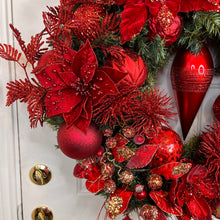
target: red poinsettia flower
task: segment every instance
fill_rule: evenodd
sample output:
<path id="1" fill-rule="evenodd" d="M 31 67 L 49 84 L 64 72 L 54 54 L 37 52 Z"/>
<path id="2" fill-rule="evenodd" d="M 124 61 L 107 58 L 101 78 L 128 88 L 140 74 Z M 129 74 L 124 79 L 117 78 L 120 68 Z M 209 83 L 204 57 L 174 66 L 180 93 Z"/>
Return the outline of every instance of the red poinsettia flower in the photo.
<path id="1" fill-rule="evenodd" d="M 207 201 L 209 199 L 214 199 L 219 197 L 219 185 L 215 182 L 214 178 L 207 176 L 208 170 L 204 167 L 200 165 L 195 165 L 197 166 L 193 167 L 189 173 L 181 178 L 181 183 L 175 182 L 174 181 L 170 191 L 170 197 L 172 201 L 176 200 L 179 205 L 183 207 L 183 209 L 187 211 L 186 214 L 188 218 L 192 217 L 196 220 L 205 219 L 211 219 L 212 212 L 209 205 Z M 186 217 L 179 217 L 179 219 L 188 219 Z"/>
<path id="2" fill-rule="evenodd" d="M 64 55 L 60 57 L 55 56 L 56 52 L 49 52 L 44 55 L 39 62 L 37 69 L 40 69 L 36 76 L 41 84 L 46 90 L 47 94 L 44 100 L 48 117 L 58 116 L 62 115 L 69 126 L 73 124 L 83 131 L 86 131 L 90 123 L 92 115 L 93 106 L 97 104 L 106 95 L 114 95 L 118 93 L 118 90 L 115 83 L 119 82 L 123 78 L 125 74 L 111 68 L 98 68 L 97 58 L 88 40 L 85 45 L 77 52 L 70 49 L 65 51 Z"/>

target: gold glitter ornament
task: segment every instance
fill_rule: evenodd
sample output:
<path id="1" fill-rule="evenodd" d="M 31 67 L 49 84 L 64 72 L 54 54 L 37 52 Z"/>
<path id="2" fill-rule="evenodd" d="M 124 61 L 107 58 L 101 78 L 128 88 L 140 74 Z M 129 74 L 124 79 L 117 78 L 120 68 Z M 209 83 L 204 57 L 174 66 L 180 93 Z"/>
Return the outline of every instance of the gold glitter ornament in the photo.
<path id="1" fill-rule="evenodd" d="M 116 147 L 117 143 L 117 139 L 114 137 L 109 137 L 107 138 L 105 143 L 107 147 L 111 149 Z"/>
<path id="2" fill-rule="evenodd" d="M 119 180 L 123 183 L 127 185 L 131 183 L 133 181 L 134 177 L 133 173 L 127 170 L 125 171 L 123 171 L 119 176 Z"/>
<path id="3" fill-rule="evenodd" d="M 108 203 L 107 208 L 107 212 L 111 215 L 113 219 L 117 217 L 116 216 L 120 214 L 120 210 L 122 206 L 123 202 L 123 199 L 117 195 L 115 196 L 113 196 Z"/>
<path id="4" fill-rule="evenodd" d="M 122 134 L 127 138 L 133 138 L 136 134 L 136 132 L 134 128 L 130 126 L 127 126 L 122 129 Z"/>
<path id="5" fill-rule="evenodd" d="M 170 12 L 168 7 L 164 4 L 163 4 L 158 13 L 157 19 L 161 27 L 165 30 L 167 30 L 173 22 L 174 21 L 174 17 L 172 13 Z"/>
<path id="6" fill-rule="evenodd" d="M 145 220 L 157 220 L 159 216 L 158 210 L 155 206 L 149 205 L 145 205 L 141 208 L 140 213 L 141 217 Z"/>
<path id="7" fill-rule="evenodd" d="M 147 179 L 147 183 L 149 187 L 153 190 L 157 190 L 161 188 L 163 184 L 163 181 L 161 176 L 157 174 L 151 174 Z"/>

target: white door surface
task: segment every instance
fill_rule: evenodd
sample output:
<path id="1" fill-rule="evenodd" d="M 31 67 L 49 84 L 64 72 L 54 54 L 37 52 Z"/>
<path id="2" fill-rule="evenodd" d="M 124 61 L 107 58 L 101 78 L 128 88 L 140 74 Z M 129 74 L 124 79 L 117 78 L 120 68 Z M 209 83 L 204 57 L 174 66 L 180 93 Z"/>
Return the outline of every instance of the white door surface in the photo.
<path id="1" fill-rule="evenodd" d="M 73 177 L 72 173 L 75 162 L 63 155 L 60 151 L 55 148 L 56 143 L 56 133 L 50 127 L 45 124 L 43 128 L 30 129 L 28 117 L 25 104 L 17 103 L 10 107 L 5 107 L 7 90 L 5 88 L 7 82 L 16 79 L 24 78 L 23 72 L 19 67 L 15 67 L 13 63 L 0 59 L 0 119 L 1 123 L 0 130 L 1 155 L 0 160 L 0 220 L 30 220 L 32 211 L 39 206 L 48 206 L 52 211 L 54 216 L 54 220 L 95 220 L 103 204 L 104 199 L 100 197 L 96 197 L 87 191 L 84 186 L 84 182 Z M 58 0 L 0 0 L 0 42 L 9 44 L 13 44 L 18 48 L 9 29 L 8 24 L 13 23 L 15 27 L 19 29 L 22 34 L 24 40 L 28 42 L 31 36 L 41 31 L 43 24 L 41 16 L 47 5 L 58 5 Z M 216 76 L 205 98 L 190 132 L 189 137 L 199 132 L 203 126 L 212 120 L 213 116 L 211 108 L 216 98 L 220 93 L 220 77 Z M 30 169 L 37 164 L 44 164 L 48 166 L 52 173 L 52 179 L 48 184 L 41 186 L 32 183 L 29 176 Z M 159 74 L 159 85 L 167 91 L 173 97 L 170 79 L 170 69 L 172 62 L 172 57 L 168 65 Z M 179 120 L 172 125 L 177 132 L 181 134 Z M 215 52 L 212 52 L 215 61 Z M 134 220 L 139 219 L 134 216 Z"/>

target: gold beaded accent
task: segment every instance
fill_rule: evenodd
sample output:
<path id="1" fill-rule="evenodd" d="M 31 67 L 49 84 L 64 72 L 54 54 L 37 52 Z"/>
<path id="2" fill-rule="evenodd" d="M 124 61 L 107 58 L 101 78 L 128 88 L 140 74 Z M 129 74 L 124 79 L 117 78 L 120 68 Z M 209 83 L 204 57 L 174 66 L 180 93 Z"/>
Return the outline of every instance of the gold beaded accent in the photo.
<path id="1" fill-rule="evenodd" d="M 107 210 L 109 214 L 110 214 L 113 219 L 115 219 L 117 215 L 121 214 L 120 213 L 120 210 L 122 206 L 123 202 L 123 199 L 117 195 L 115 196 L 113 196 L 108 203 Z"/>
<path id="2" fill-rule="evenodd" d="M 157 220 L 158 218 L 158 212 L 157 208 L 153 207 L 155 206 L 148 205 L 144 205 L 142 209 L 143 210 L 142 215 L 147 218 L 151 217 L 149 218 L 152 220 Z"/>
<path id="3" fill-rule="evenodd" d="M 119 176 L 119 180 L 123 183 L 127 185 L 131 183 L 133 181 L 134 177 L 133 173 L 129 171 L 123 171 Z"/>
<path id="4" fill-rule="evenodd" d="M 184 174 L 188 173 L 191 168 L 191 164 L 180 163 L 180 165 L 178 166 L 173 167 L 172 172 L 173 175 L 177 175 Z"/>
<path id="5" fill-rule="evenodd" d="M 122 157 L 128 160 L 130 158 L 136 154 L 131 150 L 128 148 L 118 148 L 116 149 L 117 157 Z"/>
<path id="6" fill-rule="evenodd" d="M 168 7 L 164 4 L 163 4 L 159 12 L 158 11 L 158 15 L 157 19 L 160 24 L 161 27 L 165 29 L 163 30 L 165 30 L 173 23 L 174 17 L 172 13 L 170 12 Z"/>

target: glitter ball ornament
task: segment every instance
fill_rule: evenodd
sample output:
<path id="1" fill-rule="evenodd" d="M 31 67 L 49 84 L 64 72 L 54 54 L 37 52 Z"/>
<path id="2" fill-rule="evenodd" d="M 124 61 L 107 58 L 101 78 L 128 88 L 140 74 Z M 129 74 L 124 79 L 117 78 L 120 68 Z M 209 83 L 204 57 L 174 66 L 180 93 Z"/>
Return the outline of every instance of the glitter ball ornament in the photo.
<path id="1" fill-rule="evenodd" d="M 119 180 L 123 183 L 127 185 L 131 183 L 133 181 L 134 177 L 133 173 L 127 170 L 125 171 L 123 171 L 119 176 Z"/>
<path id="2" fill-rule="evenodd" d="M 220 121 L 220 94 L 215 101 L 213 107 L 213 111 L 215 116 L 218 121 Z"/>
<path id="3" fill-rule="evenodd" d="M 125 126 L 127 127 L 124 127 L 122 131 L 123 135 L 127 138 L 133 138 L 136 134 L 136 132 L 134 128 L 130 126 Z"/>
<path id="4" fill-rule="evenodd" d="M 147 194 L 147 193 L 145 189 L 144 185 L 138 184 L 137 184 L 134 189 L 134 194 L 133 192 L 134 197 L 138 200 L 142 200 L 146 198 Z"/>
<path id="5" fill-rule="evenodd" d="M 111 194 L 115 192 L 116 188 L 116 183 L 111 179 L 107 180 L 104 184 L 104 191 L 107 193 Z"/>
<path id="6" fill-rule="evenodd" d="M 102 163 L 101 168 L 101 173 L 104 177 L 109 178 L 111 178 L 115 171 L 114 165 L 112 163 L 108 162 L 104 163 Z"/>
<path id="7" fill-rule="evenodd" d="M 87 158 L 96 154 L 100 148 L 102 141 L 103 135 L 101 131 L 99 131 L 99 130 L 95 124 L 91 123 L 86 133 L 83 132 L 75 126 L 74 125 L 69 127 L 65 122 L 60 126 L 60 127 L 57 134 L 57 138 L 58 144 L 62 152 L 67 156 L 74 159 L 81 160 Z"/>
<path id="8" fill-rule="evenodd" d="M 158 167 L 164 164 L 171 162 L 175 162 L 179 160 L 181 158 L 183 145 L 182 141 L 177 133 L 173 130 L 166 127 L 162 127 L 158 132 L 158 135 L 154 136 L 154 138 L 149 141 L 149 144 L 156 144 L 158 147 L 157 151 L 149 165 L 152 167 Z"/>
<path id="9" fill-rule="evenodd" d="M 157 174 L 151 174 L 147 179 L 147 183 L 150 189 L 151 188 L 153 190 L 157 190 L 161 188 L 163 184 L 163 181 L 161 176 Z"/>
<path id="10" fill-rule="evenodd" d="M 212 57 L 207 47 L 203 47 L 198 55 L 191 54 L 189 50 L 184 49 L 180 49 L 177 53 L 172 65 L 171 74 L 171 79 L 178 110 L 184 139 L 185 139 L 203 100 L 206 93 L 212 80 L 214 72 Z"/>
<path id="11" fill-rule="evenodd" d="M 111 137 L 113 134 L 113 130 L 109 128 L 108 128 L 103 131 L 103 135 L 106 137 Z"/>
<path id="12" fill-rule="evenodd" d="M 160 218 L 159 219 L 160 215 L 158 208 L 155 206 L 149 205 L 145 205 L 141 208 L 140 212 L 140 216 L 145 220 L 161 220 L 166 218 Z"/>
<path id="13" fill-rule="evenodd" d="M 89 4 L 81 4 L 76 10 L 73 15 L 72 20 L 70 24 L 70 28 L 71 28 L 74 34 L 79 40 L 83 40 L 84 42 L 87 38 L 91 41 L 95 40 L 97 26 L 101 25 L 100 24 L 100 20 L 105 16 L 106 11 L 103 5 L 99 4 L 91 3 Z"/>
<path id="14" fill-rule="evenodd" d="M 107 138 L 105 143 L 107 147 L 111 149 L 116 147 L 117 143 L 117 139 L 114 137 L 110 137 L 108 138 Z"/>

